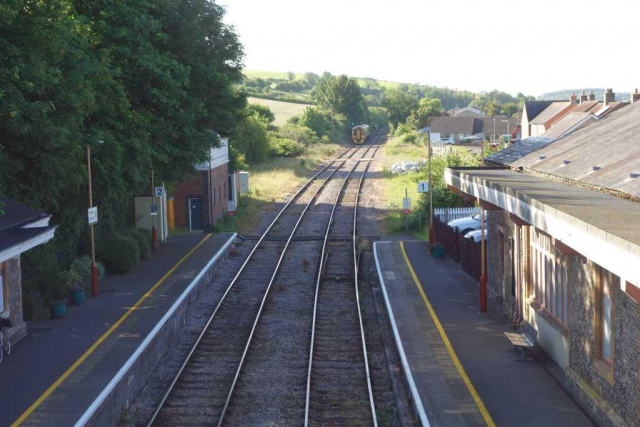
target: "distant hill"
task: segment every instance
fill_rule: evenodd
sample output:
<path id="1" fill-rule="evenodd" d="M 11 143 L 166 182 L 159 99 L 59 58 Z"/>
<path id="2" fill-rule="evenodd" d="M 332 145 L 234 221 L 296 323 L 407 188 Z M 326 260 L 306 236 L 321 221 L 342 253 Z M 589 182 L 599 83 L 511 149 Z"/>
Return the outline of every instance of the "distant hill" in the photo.
<path id="1" fill-rule="evenodd" d="M 605 89 L 599 88 L 582 88 L 578 89 L 571 89 L 563 90 L 552 92 L 545 93 L 538 97 L 539 100 L 569 100 L 572 93 L 574 93 L 579 97 L 583 90 L 588 94 L 592 91 L 596 95 L 596 99 L 601 101 L 605 99 L 604 98 Z M 618 102 L 624 100 L 631 98 L 630 93 L 617 93 L 616 91 L 615 98 Z"/>

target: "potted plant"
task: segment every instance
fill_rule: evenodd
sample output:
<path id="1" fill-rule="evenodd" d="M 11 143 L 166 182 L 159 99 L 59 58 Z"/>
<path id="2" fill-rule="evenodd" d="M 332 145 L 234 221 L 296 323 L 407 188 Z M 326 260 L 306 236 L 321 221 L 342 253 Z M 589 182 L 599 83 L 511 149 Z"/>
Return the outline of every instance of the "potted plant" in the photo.
<path id="1" fill-rule="evenodd" d="M 51 291 L 48 296 L 48 300 L 50 308 L 50 315 L 52 319 L 60 319 L 66 317 L 66 301 L 69 296 L 69 287 L 64 280 L 60 280 L 54 287 Z"/>
<path id="2" fill-rule="evenodd" d="M 77 305 L 81 305 L 85 303 L 85 287 L 81 275 L 76 271 L 72 269 L 65 273 L 64 276 L 65 285 L 69 290 L 69 298 L 73 304 Z"/>
<path id="3" fill-rule="evenodd" d="M 436 258 L 444 258 L 445 249 L 443 245 L 440 243 L 435 243 L 433 249 L 433 256 Z"/>

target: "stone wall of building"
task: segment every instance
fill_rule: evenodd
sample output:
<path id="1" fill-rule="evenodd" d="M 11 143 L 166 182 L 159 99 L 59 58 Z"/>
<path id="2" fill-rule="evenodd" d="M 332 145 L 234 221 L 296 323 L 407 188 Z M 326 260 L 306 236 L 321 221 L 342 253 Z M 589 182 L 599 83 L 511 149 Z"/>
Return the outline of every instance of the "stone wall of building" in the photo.
<path id="1" fill-rule="evenodd" d="M 20 257 L 15 257 L 5 262 L 7 276 L 8 292 L 8 302 L 10 315 L 9 318 L 13 326 L 7 330 L 13 345 L 27 334 L 26 322 L 23 319 L 22 291 L 21 276 Z"/>
<path id="2" fill-rule="evenodd" d="M 515 305 L 515 298 L 512 292 L 512 281 L 514 278 L 512 268 L 512 263 L 514 255 L 516 225 L 508 219 L 508 214 L 504 211 L 489 211 L 487 230 L 487 279 L 488 299 L 491 305 L 499 310 L 500 315 L 510 324 L 517 308 Z M 504 233 L 504 253 L 502 259 L 504 263 L 501 270 L 500 240 L 499 235 L 500 232 Z"/>
<path id="3" fill-rule="evenodd" d="M 595 325 L 597 294 L 595 279 L 595 265 L 584 257 L 576 256 L 571 258 L 570 271 L 570 308 L 569 317 L 570 363 L 571 375 L 567 375 L 567 385 L 585 400 L 592 413 L 605 425 L 620 425 L 619 417 L 630 426 L 640 425 L 639 411 L 640 397 L 638 371 L 640 364 L 640 306 L 621 289 L 620 281 L 616 280 L 612 293 L 613 368 L 610 375 L 604 370 L 597 367 L 597 349 L 598 343 Z"/>

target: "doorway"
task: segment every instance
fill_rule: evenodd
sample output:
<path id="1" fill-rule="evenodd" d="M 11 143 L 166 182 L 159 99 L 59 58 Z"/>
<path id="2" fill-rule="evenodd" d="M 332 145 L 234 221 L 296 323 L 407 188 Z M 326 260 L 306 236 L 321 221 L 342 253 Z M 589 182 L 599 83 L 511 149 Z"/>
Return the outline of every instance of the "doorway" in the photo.
<path id="1" fill-rule="evenodd" d="M 204 231 L 204 206 L 203 199 L 199 198 L 195 199 L 189 199 L 189 211 L 190 231 Z"/>

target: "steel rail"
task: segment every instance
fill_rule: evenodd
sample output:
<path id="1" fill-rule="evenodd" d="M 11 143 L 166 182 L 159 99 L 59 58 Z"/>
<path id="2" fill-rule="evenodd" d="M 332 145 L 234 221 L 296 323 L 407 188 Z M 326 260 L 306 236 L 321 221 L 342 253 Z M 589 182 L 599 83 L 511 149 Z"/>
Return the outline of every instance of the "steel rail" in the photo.
<path id="1" fill-rule="evenodd" d="M 239 364 L 225 403 L 217 423 L 218 427 L 222 426 L 223 422 L 237 382 L 244 364 L 255 330 L 257 326 L 270 290 L 275 279 L 279 271 L 280 266 L 283 260 L 292 239 L 300 224 L 309 208 L 325 185 L 331 178 L 344 164 L 346 161 L 345 159 L 322 183 L 318 188 L 311 199 L 305 207 L 298 219 L 282 251 L 279 259 L 265 291 L 258 311 L 257 313 L 249 336 Z"/>
<path id="2" fill-rule="evenodd" d="M 326 171 L 330 166 L 339 161 L 346 154 L 353 148 L 349 148 L 336 158 L 329 161 L 327 165 L 325 166 L 308 180 L 290 199 L 277 215 L 260 238 L 245 260 L 227 288 L 208 320 L 168 388 L 163 395 L 152 415 L 146 425 L 148 427 L 152 426 L 163 407 L 167 399 L 171 393 L 205 334 L 220 308 L 246 266 L 249 262 L 259 246 L 276 223 L 297 197 L 311 185 L 319 175 Z M 342 163 L 331 173 L 330 177 L 343 165 L 346 160 L 342 160 Z M 354 150 L 347 158 L 351 158 L 357 150 Z M 316 195 L 314 195 L 309 203 L 313 201 Z"/>
<path id="3" fill-rule="evenodd" d="M 358 198 L 363 178 L 370 164 L 371 159 L 366 160 L 359 160 L 353 167 L 345 179 L 342 185 L 332 208 L 324 238 L 321 252 L 320 261 L 316 283 L 311 330 L 310 347 L 307 378 L 304 427 L 308 427 L 309 423 L 309 418 L 311 394 L 311 378 L 312 374 L 316 327 L 317 310 L 320 287 L 324 271 L 324 265 L 328 258 L 328 254 L 325 255 L 335 211 L 339 203 L 340 197 L 352 173 L 361 161 L 367 163 L 359 182 L 356 195 L 356 204 L 354 208 L 354 240 L 355 238 L 355 226 Z M 372 410 L 372 417 L 374 421 L 374 426 L 377 426 L 377 420 L 373 398 L 365 346 L 364 351 L 368 388 Z M 364 159 L 373 145 L 384 133 L 380 133 L 376 138 L 369 146 L 361 158 Z M 364 335 L 360 310 L 359 298 L 358 301 L 358 308 L 362 338 L 364 344 Z M 357 265 L 354 256 L 354 262 L 356 277 L 356 296 L 358 299 L 357 278 Z M 374 157 L 378 147 L 376 147 L 372 158 Z"/>

